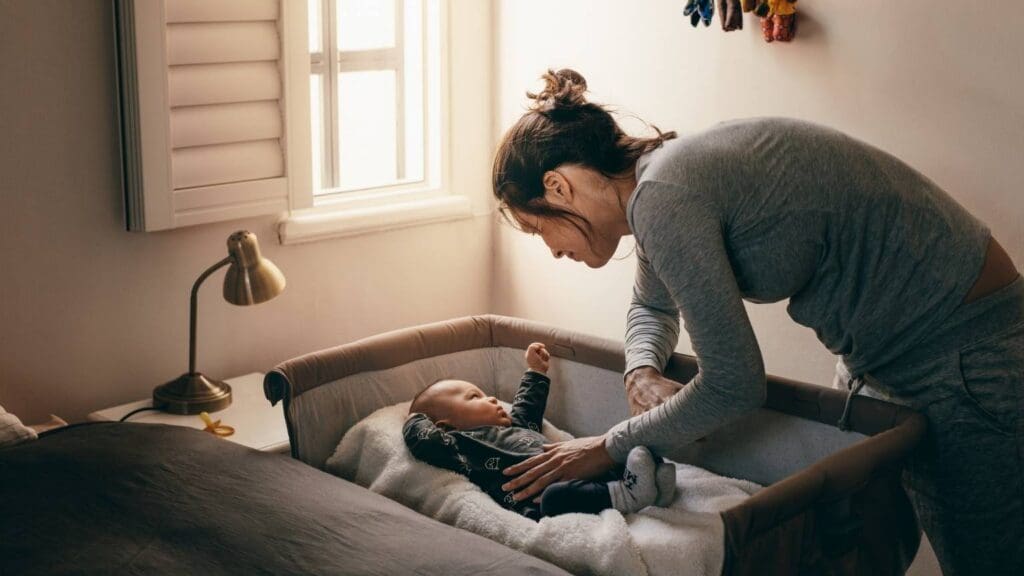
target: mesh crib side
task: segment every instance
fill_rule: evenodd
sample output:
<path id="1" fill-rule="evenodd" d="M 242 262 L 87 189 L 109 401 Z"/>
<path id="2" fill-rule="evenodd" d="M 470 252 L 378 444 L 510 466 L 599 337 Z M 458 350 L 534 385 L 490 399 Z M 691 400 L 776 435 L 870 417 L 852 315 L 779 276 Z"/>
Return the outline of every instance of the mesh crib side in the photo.
<path id="1" fill-rule="evenodd" d="M 282 402 L 293 457 L 320 469 L 350 425 L 380 408 L 410 399 L 435 376 L 461 377 L 488 384 L 494 371 L 490 369 L 491 323 L 487 316 L 474 316 L 397 330 L 328 349 L 312 352 L 280 364 L 267 374 L 264 381 L 264 394 L 272 404 Z M 449 360 L 446 367 L 456 366 L 459 373 L 440 372 L 441 359 Z"/>
<path id="2" fill-rule="evenodd" d="M 854 427 L 868 436 L 771 485 L 739 505 L 721 514 L 726 530 L 723 574 L 730 576 L 824 574 L 847 576 L 903 574 L 914 558 L 920 543 L 920 529 L 901 481 L 904 462 L 924 434 L 926 423 L 921 415 L 895 405 L 870 398 L 857 397 L 853 407 Z M 842 410 L 843 395 L 837 391 L 784 381 L 770 387 L 769 403 L 776 410 L 826 422 L 837 420 Z"/>

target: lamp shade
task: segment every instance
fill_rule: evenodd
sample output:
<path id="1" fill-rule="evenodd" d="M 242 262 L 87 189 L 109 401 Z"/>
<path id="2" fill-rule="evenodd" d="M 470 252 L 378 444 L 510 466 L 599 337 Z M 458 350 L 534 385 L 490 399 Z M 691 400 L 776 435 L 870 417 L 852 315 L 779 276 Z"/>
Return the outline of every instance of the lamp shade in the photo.
<path id="1" fill-rule="evenodd" d="M 261 256 L 255 234 L 247 231 L 239 231 L 232 234 L 227 241 L 228 250 L 232 260 L 224 279 L 223 295 L 225 300 L 236 305 L 245 305 L 258 304 L 274 298 L 284 290 L 287 281 L 280 270 L 270 261 Z"/>

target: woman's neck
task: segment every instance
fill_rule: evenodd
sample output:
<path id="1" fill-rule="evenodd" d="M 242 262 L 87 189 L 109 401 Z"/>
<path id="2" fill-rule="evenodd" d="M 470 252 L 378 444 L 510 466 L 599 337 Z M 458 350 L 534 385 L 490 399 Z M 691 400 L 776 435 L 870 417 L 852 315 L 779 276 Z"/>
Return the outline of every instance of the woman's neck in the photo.
<path id="1" fill-rule="evenodd" d="M 626 209 L 637 185 L 635 170 L 632 166 L 630 169 L 618 177 L 609 179 L 618 201 L 619 212 L 616 221 L 617 226 L 616 232 L 621 236 L 631 235 L 632 231 L 629 227 Z"/>

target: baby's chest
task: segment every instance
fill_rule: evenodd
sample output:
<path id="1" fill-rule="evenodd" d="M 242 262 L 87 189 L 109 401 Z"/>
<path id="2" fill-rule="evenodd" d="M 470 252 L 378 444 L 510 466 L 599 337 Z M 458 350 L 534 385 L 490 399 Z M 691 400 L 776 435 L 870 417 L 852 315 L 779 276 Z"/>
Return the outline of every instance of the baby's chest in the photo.
<path id="1" fill-rule="evenodd" d="M 528 429 L 512 427 L 494 428 L 488 430 L 469 431 L 465 434 L 471 441 L 486 452 L 493 451 L 497 453 L 504 452 L 513 455 L 529 456 L 541 453 L 544 445 L 547 441 L 543 435 Z"/>
<path id="2" fill-rule="evenodd" d="M 543 452 L 543 444 L 547 442 L 545 438 L 539 434 L 529 430 L 523 430 L 522 433 L 511 435 L 504 442 L 503 448 L 508 451 L 531 455 Z"/>

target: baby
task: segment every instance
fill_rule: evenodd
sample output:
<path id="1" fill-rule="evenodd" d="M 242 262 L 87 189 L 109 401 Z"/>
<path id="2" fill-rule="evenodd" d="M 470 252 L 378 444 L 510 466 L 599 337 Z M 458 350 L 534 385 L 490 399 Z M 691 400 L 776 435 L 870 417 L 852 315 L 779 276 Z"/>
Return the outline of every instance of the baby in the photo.
<path id="1" fill-rule="evenodd" d="M 494 397 L 486 395 L 473 383 L 457 380 L 440 380 L 420 392 L 413 400 L 403 431 L 405 442 L 416 457 L 428 463 L 464 474 L 504 507 L 535 520 L 570 512 L 597 513 L 610 507 L 625 513 L 634 512 L 653 504 L 664 506 L 671 502 L 675 491 L 675 470 L 673 465 L 657 461 L 646 447 L 637 447 L 630 452 L 621 475 L 612 474 L 596 480 L 577 480 L 553 483 L 545 489 L 538 501 L 515 501 L 512 492 L 501 491 L 501 485 L 508 481 L 502 470 L 542 452 L 547 439 L 540 433 L 550 382 L 546 374 L 551 356 L 542 343 L 532 343 L 524 353 L 528 369 L 524 375 L 510 411 L 506 412 Z"/>

